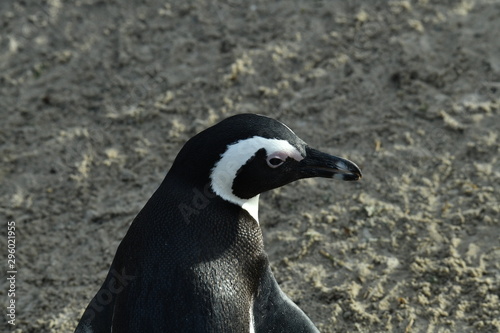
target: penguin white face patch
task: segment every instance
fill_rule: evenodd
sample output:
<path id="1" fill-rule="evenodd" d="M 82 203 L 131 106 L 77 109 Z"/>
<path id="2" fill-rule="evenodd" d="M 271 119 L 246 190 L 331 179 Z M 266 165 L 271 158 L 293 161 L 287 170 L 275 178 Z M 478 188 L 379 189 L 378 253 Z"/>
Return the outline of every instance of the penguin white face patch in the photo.
<path id="1" fill-rule="evenodd" d="M 210 177 L 212 190 L 223 199 L 236 204 L 240 206 L 244 209 L 258 222 L 258 205 L 259 195 L 248 199 L 244 199 L 239 197 L 234 194 L 232 189 L 233 183 L 239 169 L 244 165 L 260 150 L 265 148 L 267 156 L 266 160 L 270 168 L 277 168 L 288 158 L 292 158 L 299 161 L 304 158 L 300 152 L 286 140 L 271 139 L 255 136 L 251 138 L 238 141 L 228 146 L 227 150 L 222 154 L 220 159 L 212 169 Z"/>

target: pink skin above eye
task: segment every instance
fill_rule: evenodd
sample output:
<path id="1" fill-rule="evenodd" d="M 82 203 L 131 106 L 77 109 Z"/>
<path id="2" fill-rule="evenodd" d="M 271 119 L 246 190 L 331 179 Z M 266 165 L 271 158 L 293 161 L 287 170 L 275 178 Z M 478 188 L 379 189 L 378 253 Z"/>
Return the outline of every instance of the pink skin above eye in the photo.
<path id="1" fill-rule="evenodd" d="M 276 151 L 269 155 L 268 155 L 266 160 L 268 165 L 272 168 L 275 168 L 279 166 L 289 157 L 291 157 L 299 161 L 303 159 L 304 158 L 300 155 L 297 156 L 297 152 Z M 275 163 L 270 162 L 274 159 L 281 160 L 281 163 L 276 163 L 276 161 L 272 161 Z"/>

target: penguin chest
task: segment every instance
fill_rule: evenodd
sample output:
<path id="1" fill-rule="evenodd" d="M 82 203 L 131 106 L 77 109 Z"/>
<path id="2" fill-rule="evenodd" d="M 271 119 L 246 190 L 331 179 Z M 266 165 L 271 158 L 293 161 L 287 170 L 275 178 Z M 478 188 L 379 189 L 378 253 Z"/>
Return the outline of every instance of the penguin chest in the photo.
<path id="1" fill-rule="evenodd" d="M 196 301 L 194 307 L 197 308 L 196 312 L 204 317 L 209 331 L 218 332 L 254 332 L 252 311 L 253 303 L 266 260 L 265 257 L 241 260 L 230 256 L 206 262 L 202 262 L 191 268 L 189 274 L 193 283 L 193 297 Z"/>

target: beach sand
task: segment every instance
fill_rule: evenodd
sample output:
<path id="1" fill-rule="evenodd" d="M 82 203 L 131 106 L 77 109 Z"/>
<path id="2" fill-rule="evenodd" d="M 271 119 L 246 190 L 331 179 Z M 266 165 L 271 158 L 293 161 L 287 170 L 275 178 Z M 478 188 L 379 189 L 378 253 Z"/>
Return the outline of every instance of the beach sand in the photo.
<path id="1" fill-rule="evenodd" d="M 500 38 L 500 3 L 495 0 L 459 1 L 149 1 L 109 2 L 90 0 L 70 2 L 49 0 L 39 4 L 35 1 L 5 1 L 0 4 L 0 157 L 0 215 L 5 235 L 8 221 L 16 221 L 16 326 L 9 325 L 5 314 L 0 317 L 0 330 L 23 332 L 71 332 L 104 279 L 115 252 L 131 221 L 158 187 L 180 148 L 190 137 L 230 115 L 249 112 L 267 115 L 284 122 L 312 147 L 355 161 L 364 172 L 362 181 L 350 183 L 326 179 L 303 180 L 261 195 L 260 221 L 273 270 L 283 290 L 308 314 L 322 332 L 500 332 Z M 3 305 L 8 303 L 8 284 L 2 279 L 0 293 Z M 0 243 L 6 263 L 6 237 L 2 236 Z"/>

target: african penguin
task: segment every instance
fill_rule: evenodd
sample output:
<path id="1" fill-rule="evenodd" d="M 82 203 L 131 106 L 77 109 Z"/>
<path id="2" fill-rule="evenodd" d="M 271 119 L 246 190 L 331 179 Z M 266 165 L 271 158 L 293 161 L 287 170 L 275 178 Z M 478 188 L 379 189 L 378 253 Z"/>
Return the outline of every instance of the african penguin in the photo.
<path id="1" fill-rule="evenodd" d="M 184 145 L 162 183 L 134 220 L 119 246 L 104 283 L 86 309 L 76 329 L 76 333 L 133 332 L 213 332 L 217 333 L 318 332 L 311 320 L 282 292 L 274 277 L 264 250 L 258 215 L 259 194 L 302 178 L 324 177 L 350 181 L 361 179 L 361 171 L 353 162 L 323 153 L 310 147 L 285 125 L 275 119 L 253 114 L 240 114 L 228 118 L 196 135 Z"/>

